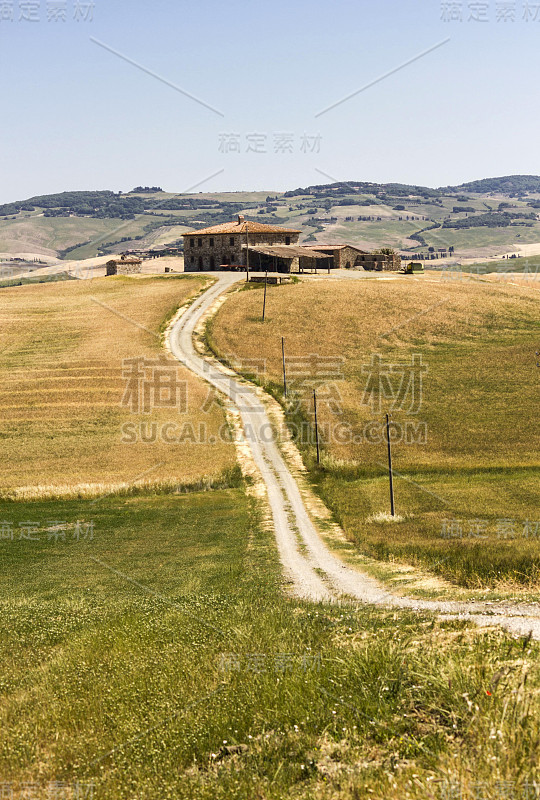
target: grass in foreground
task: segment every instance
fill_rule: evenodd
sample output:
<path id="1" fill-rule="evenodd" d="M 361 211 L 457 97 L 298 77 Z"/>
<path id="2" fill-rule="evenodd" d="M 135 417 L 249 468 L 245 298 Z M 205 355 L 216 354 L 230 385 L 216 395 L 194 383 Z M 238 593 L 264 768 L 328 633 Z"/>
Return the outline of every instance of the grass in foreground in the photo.
<path id="1" fill-rule="evenodd" d="M 261 290 L 238 292 L 220 310 L 209 333 L 212 346 L 248 373 L 264 358 L 261 381 L 276 396 L 281 398 L 281 336 L 285 336 L 289 381 L 288 419 L 302 435 L 298 438 L 314 482 L 351 539 L 365 553 L 383 559 L 397 558 L 423 567 L 467 587 L 489 587 L 499 583 L 530 588 L 538 586 L 540 559 L 540 521 L 538 506 L 540 424 L 537 415 L 538 375 L 535 353 L 538 335 L 538 293 L 533 288 L 404 278 L 390 282 L 362 281 L 300 283 L 295 286 L 269 287 L 267 301 L 268 322 L 261 323 Z M 397 507 L 406 520 L 399 524 L 369 521 L 376 513 L 389 510 L 384 413 L 392 412 Z M 302 431 L 302 420 L 313 422 L 312 387 L 319 393 L 319 426 L 323 444 L 322 467 L 315 465 L 312 431 Z M 336 377 L 323 377 L 329 361 L 344 358 Z M 411 368 L 414 357 L 422 360 L 422 386 Z M 322 364 L 322 378 L 311 364 Z"/>
<path id="2" fill-rule="evenodd" d="M 234 447 L 217 435 L 225 420 L 223 410 L 215 403 L 205 412 L 202 408 L 208 393 L 206 385 L 172 359 L 164 362 L 163 389 L 158 396 L 159 373 L 152 365 L 165 356 L 161 341 L 165 320 L 205 286 L 204 277 L 166 277 L 108 278 L 2 289 L 2 305 L 0 333 L 0 402 L 2 406 L 0 484 L 5 495 L 92 492 L 91 484 L 97 484 L 101 493 L 138 481 L 163 484 L 195 481 L 207 475 L 214 476 L 235 464 Z M 170 391 L 165 387 L 172 375 L 177 385 Z M 130 367 L 127 359 L 145 359 Z"/>
<path id="3" fill-rule="evenodd" d="M 463 800 L 475 799 L 481 781 L 484 800 L 499 798 L 502 781 L 512 781 L 518 791 L 540 776 L 539 645 L 492 630 L 483 632 L 424 616 L 365 608 L 357 610 L 287 600 L 283 597 L 273 538 L 259 528 L 251 503 L 240 489 L 213 493 L 2 505 L 0 512 L 18 530 L 21 522 L 33 520 L 39 524 L 39 541 L 3 540 L 0 544 L 0 608 L 3 630 L 0 640 L 0 774 L 19 798 L 23 783 L 37 784 L 37 797 L 44 797 L 52 781 L 93 786 L 95 800 L 187 798 L 261 798 L 374 798 L 388 800 L 446 798 L 452 781 L 461 786 Z M 93 525 L 92 535 L 74 537 L 76 522 Z"/>

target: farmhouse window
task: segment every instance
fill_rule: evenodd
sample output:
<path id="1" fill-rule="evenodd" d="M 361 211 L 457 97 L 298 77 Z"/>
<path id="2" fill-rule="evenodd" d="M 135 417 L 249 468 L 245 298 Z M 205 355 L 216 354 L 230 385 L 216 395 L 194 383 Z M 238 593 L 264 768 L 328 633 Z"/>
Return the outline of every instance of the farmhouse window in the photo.
<path id="1" fill-rule="evenodd" d="M 214 238 L 210 238 L 210 247 L 214 247 Z"/>
<path id="2" fill-rule="evenodd" d="M 194 238 L 191 238 L 190 241 L 190 247 L 194 247 L 195 246 L 195 242 Z"/>
<path id="3" fill-rule="evenodd" d="M 235 243 L 235 241 L 234 237 L 230 237 L 230 246 L 233 247 L 234 247 Z"/>
<path id="4" fill-rule="evenodd" d="M 202 247 L 202 238 L 199 238 L 198 241 L 198 247 Z"/>

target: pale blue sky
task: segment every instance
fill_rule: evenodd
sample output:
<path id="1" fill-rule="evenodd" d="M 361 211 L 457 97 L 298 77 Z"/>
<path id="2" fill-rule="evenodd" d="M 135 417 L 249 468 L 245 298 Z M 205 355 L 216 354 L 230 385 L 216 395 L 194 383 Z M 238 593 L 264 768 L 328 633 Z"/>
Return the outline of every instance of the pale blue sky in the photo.
<path id="1" fill-rule="evenodd" d="M 0 16 L 8 17 L 11 4 L 14 20 L 0 19 L 0 60 L 3 122 L 0 155 L 0 202 L 69 189 L 110 189 L 127 191 L 137 184 L 156 184 L 180 193 L 199 183 L 202 191 L 259 189 L 280 190 L 329 181 L 317 169 L 337 180 L 399 181 L 436 186 L 503 174 L 539 173 L 540 110 L 536 98 L 539 73 L 540 9 L 522 2 L 446 3 L 417 0 L 378 2 L 303 0 L 173 2 L 169 0 L 94 0 L 93 20 L 73 20 L 79 0 L 40 0 L 35 23 L 18 18 L 39 0 L 0 0 Z M 92 37 L 223 113 L 224 118 L 94 43 Z M 447 39 L 451 40 L 317 118 L 317 113 Z M 219 152 L 223 134 L 231 134 L 242 152 Z M 246 152 L 252 133 L 259 133 L 262 153 Z M 65 5 L 66 21 L 47 21 L 47 14 Z M 284 152 L 276 152 L 275 134 L 286 133 Z M 464 21 L 443 21 L 444 14 L 460 15 Z M 468 20 L 475 9 L 489 21 Z M 496 19 L 503 13 L 509 16 L 507 23 Z"/>

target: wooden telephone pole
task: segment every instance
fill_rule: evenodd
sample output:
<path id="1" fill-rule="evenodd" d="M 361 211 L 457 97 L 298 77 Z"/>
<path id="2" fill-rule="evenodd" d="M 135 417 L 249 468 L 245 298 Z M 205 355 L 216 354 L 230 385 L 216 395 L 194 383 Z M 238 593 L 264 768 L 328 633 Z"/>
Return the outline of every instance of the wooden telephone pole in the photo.
<path id="1" fill-rule="evenodd" d="M 263 307 L 262 318 L 263 323 L 265 320 L 266 300 L 267 292 L 267 285 L 268 271 L 266 270 L 265 276 L 264 293 Z"/>
<path id="2" fill-rule="evenodd" d="M 394 493 L 393 484 L 392 455 L 391 448 L 390 429 L 389 416 L 390 415 L 386 414 L 386 424 L 387 438 L 388 454 L 389 474 L 390 490 L 391 510 L 391 514 L 393 518 L 395 514 Z"/>
<path id="3" fill-rule="evenodd" d="M 317 455 L 317 464 L 320 464 L 320 455 L 319 432 L 318 427 L 317 406 L 316 391 L 314 388 L 313 391 L 314 413 L 315 425 L 316 447 Z"/>
<path id="4" fill-rule="evenodd" d="M 282 336 L 282 352 L 283 374 L 284 397 L 287 398 L 287 388 L 286 373 L 285 350 L 284 338 Z"/>
<path id="5" fill-rule="evenodd" d="M 249 237 L 248 222 L 246 219 L 245 223 L 246 227 L 246 281 L 249 282 Z"/>

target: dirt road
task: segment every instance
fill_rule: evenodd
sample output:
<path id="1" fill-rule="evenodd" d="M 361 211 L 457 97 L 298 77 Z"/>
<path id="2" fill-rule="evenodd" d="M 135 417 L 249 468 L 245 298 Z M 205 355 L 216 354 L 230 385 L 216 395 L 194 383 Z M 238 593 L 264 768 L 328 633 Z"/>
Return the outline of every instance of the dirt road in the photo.
<path id="1" fill-rule="evenodd" d="M 273 430 L 266 404 L 256 389 L 215 360 L 199 354 L 194 345 L 194 334 L 198 324 L 224 293 L 243 277 L 232 275 L 219 275 L 217 282 L 195 301 L 171 327 L 169 335 L 170 350 L 177 359 L 224 394 L 239 412 L 245 439 L 265 485 L 279 552 L 287 580 L 296 596 L 316 601 L 356 601 L 393 607 L 435 612 L 446 617 L 465 618 L 480 625 L 499 625 L 516 634 L 531 635 L 540 640 L 540 608 L 539 604 L 478 603 L 420 600 L 395 596 L 370 577 L 346 565 L 330 551 L 320 536 L 308 512 L 298 485 L 282 454 L 274 436 L 268 434 Z"/>

